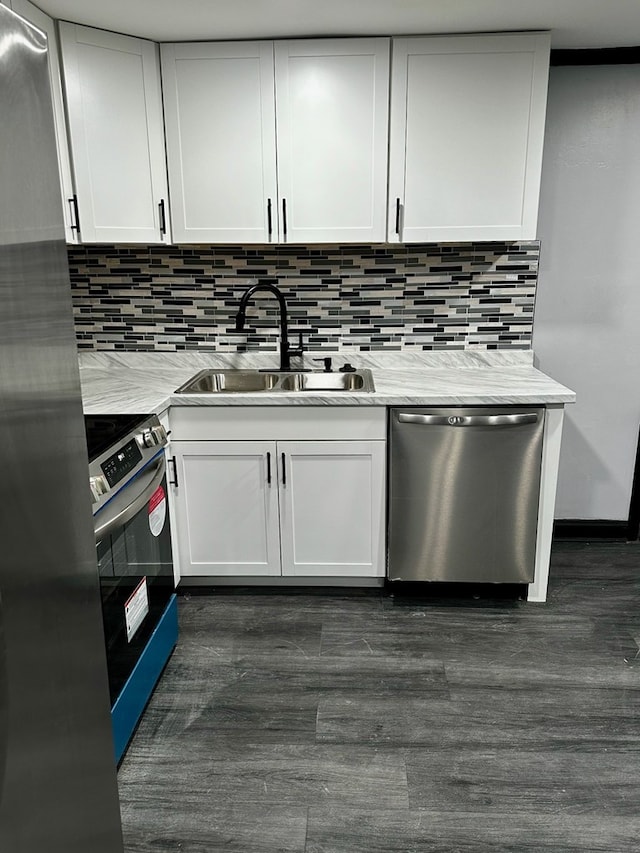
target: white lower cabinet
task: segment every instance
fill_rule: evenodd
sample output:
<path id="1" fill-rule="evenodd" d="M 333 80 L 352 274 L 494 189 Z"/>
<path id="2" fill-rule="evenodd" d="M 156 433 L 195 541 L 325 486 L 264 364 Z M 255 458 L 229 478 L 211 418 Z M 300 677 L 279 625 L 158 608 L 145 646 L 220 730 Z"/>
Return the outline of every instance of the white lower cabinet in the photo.
<path id="1" fill-rule="evenodd" d="M 181 576 L 190 577 L 234 576 L 242 577 L 278 575 L 302 577 L 383 577 L 385 572 L 384 549 L 385 505 L 384 496 L 385 442 L 381 440 L 244 441 L 173 441 L 171 447 L 177 478 L 174 494 L 176 530 Z"/>
<path id="2" fill-rule="evenodd" d="M 283 575 L 366 577 L 384 576 L 384 475 L 385 443 L 380 441 L 291 441 L 278 443 L 280 535 Z"/>
<path id="3" fill-rule="evenodd" d="M 177 482 L 174 491 L 180 571 L 182 576 L 243 576 L 280 575 L 280 561 L 277 488 L 273 488 L 274 472 L 269 476 L 268 466 L 275 463 L 275 450 L 270 442 L 172 442 L 171 451 L 174 457 Z"/>

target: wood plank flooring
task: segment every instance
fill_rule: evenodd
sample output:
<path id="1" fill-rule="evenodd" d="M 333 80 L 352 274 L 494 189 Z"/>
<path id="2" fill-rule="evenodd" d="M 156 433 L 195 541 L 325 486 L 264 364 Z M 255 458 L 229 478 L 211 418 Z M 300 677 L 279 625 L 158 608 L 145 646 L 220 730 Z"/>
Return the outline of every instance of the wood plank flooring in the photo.
<path id="1" fill-rule="evenodd" d="M 621 853 L 640 850 L 640 544 L 558 542 L 553 549 L 549 601 L 544 606 L 514 600 L 417 598 L 380 592 L 272 594 L 242 590 L 180 597 L 180 644 L 169 663 L 118 773 L 127 853 L 435 853 L 529 851 Z"/>

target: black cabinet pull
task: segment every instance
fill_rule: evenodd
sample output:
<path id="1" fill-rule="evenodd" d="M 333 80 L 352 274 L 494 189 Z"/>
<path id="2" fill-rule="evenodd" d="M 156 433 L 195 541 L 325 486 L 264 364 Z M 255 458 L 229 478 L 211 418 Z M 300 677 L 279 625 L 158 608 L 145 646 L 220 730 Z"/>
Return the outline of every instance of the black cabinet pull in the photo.
<path id="1" fill-rule="evenodd" d="M 160 235 L 166 235 L 166 225 L 165 202 L 162 198 L 159 203 L 160 223 Z"/>
<path id="2" fill-rule="evenodd" d="M 399 237 L 400 233 L 400 198 L 396 198 L 396 213 L 395 228 L 395 232 Z"/>
<path id="3" fill-rule="evenodd" d="M 267 214 L 268 236 L 270 240 L 272 236 L 272 202 L 271 198 L 267 198 Z"/>
<path id="4" fill-rule="evenodd" d="M 78 206 L 77 195 L 74 194 L 71 198 L 68 199 L 68 203 L 70 204 L 72 216 L 72 223 L 70 226 L 71 230 L 75 230 L 79 232 L 79 215 Z"/>
<path id="5" fill-rule="evenodd" d="M 283 235 L 285 239 L 287 235 L 287 207 L 286 200 L 284 197 L 282 201 L 283 215 Z"/>
<path id="6" fill-rule="evenodd" d="M 285 453 L 281 453 L 282 467 L 282 485 L 286 487 L 286 476 L 285 457 Z"/>
<path id="7" fill-rule="evenodd" d="M 271 486 L 271 455 L 268 451 L 266 455 L 267 459 L 267 484 Z"/>
<path id="8" fill-rule="evenodd" d="M 169 481 L 169 483 L 177 488 L 178 486 L 178 478 L 177 467 L 176 456 L 172 456 L 170 461 L 172 465 L 173 469 L 174 479 Z"/>

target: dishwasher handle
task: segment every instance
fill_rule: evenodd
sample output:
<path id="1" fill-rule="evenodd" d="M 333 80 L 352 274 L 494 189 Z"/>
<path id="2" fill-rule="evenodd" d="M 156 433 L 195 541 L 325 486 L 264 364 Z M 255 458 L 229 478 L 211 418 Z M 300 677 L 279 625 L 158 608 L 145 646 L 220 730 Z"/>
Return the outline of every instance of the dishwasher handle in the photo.
<path id="1" fill-rule="evenodd" d="M 408 423 L 422 425 L 432 425 L 458 427 L 474 427 L 478 426 L 489 427 L 519 426 L 536 423 L 539 416 L 537 412 L 513 414 L 481 415 L 471 415 L 467 416 L 455 415 L 418 414 L 401 412 L 397 415 L 399 423 Z"/>

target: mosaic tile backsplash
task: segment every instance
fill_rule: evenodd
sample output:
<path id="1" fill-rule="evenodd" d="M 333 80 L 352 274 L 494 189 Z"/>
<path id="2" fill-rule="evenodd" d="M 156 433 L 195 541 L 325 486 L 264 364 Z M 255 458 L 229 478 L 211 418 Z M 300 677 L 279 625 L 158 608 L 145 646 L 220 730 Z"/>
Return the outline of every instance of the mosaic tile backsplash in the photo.
<path id="1" fill-rule="evenodd" d="M 292 343 L 302 331 L 305 349 L 377 351 L 464 349 L 530 349 L 539 255 L 539 242 L 362 246 L 104 246 L 68 247 L 77 339 L 80 350 L 152 350 L 277 351 L 279 338 L 277 301 L 269 294 L 256 294 L 247 311 L 246 331 L 235 332 L 235 316 L 242 291 L 255 282 L 277 283 L 287 300 Z"/>

